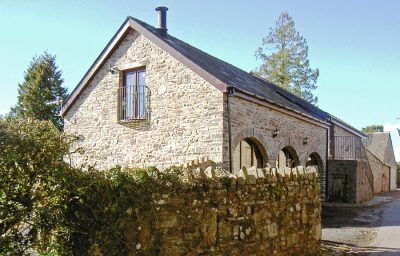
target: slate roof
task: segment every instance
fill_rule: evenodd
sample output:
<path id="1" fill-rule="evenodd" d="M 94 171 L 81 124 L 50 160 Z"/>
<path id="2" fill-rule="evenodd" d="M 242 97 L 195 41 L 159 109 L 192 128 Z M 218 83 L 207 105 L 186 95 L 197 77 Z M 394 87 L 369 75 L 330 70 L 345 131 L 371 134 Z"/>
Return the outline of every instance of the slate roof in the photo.
<path id="1" fill-rule="evenodd" d="M 128 17 L 138 23 L 160 39 L 215 77 L 226 84 L 240 91 L 246 92 L 260 97 L 274 104 L 280 105 L 297 111 L 306 114 L 323 121 L 328 121 L 329 114 L 311 104 L 277 86 L 240 69 L 205 52 L 181 40 L 170 35 L 164 36 L 154 27 L 138 19 L 132 17 Z"/>
<path id="2" fill-rule="evenodd" d="M 395 162 L 393 148 L 391 139 L 390 134 L 389 132 L 377 132 L 379 133 L 368 134 L 368 137 L 364 143 L 367 150 L 368 150 L 374 155 L 383 163 L 389 164 L 391 165 L 395 165 Z"/>
<path id="3" fill-rule="evenodd" d="M 112 53 L 113 49 L 121 38 L 122 33 L 129 27 L 131 27 L 146 35 L 151 40 L 162 48 L 166 45 L 171 54 L 178 56 L 182 55 L 184 59 L 188 60 L 194 64 L 189 67 L 202 73 L 207 81 L 211 80 L 213 85 L 220 89 L 223 88 L 232 87 L 237 90 L 281 107 L 295 111 L 325 122 L 330 120 L 329 114 L 324 111 L 275 85 L 264 80 L 238 68 L 209 54 L 208 54 L 193 46 L 169 34 L 164 35 L 156 28 L 138 19 L 132 17 L 128 17 L 114 36 L 107 45 L 79 83 L 66 100 L 61 111 L 61 115 L 64 116 L 86 85 L 104 62 L 108 55 Z"/>

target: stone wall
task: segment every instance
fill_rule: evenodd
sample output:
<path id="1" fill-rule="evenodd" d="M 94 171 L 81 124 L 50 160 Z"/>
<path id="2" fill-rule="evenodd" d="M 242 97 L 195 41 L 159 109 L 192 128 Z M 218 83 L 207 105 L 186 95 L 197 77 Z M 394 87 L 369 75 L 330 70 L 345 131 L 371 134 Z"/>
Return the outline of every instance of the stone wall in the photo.
<path id="1" fill-rule="evenodd" d="M 298 167 L 294 169 L 256 169 L 242 170 L 235 175 L 210 167 L 204 170 L 196 169 L 187 179 L 192 185 L 173 195 L 159 195 L 154 200 L 157 204 L 155 211 L 144 216 L 138 216 L 140 221 L 136 220 L 127 225 L 127 236 L 131 251 L 130 255 L 286 255 L 319 255 L 321 232 L 321 218 L 318 171 L 316 167 Z"/>
<path id="2" fill-rule="evenodd" d="M 337 201 L 349 203 L 361 203 L 369 200 L 373 198 L 373 189 L 367 175 L 369 168 L 368 162 L 363 160 L 328 160 L 329 171 L 328 176 L 328 201 Z"/>
<path id="3" fill-rule="evenodd" d="M 306 166 L 307 159 L 313 153 L 317 153 L 320 157 L 322 163 L 319 167 L 320 171 L 321 185 L 321 197 L 325 200 L 326 168 L 327 136 L 328 136 L 327 128 L 322 127 L 264 106 L 236 97 L 230 97 L 230 108 L 232 140 L 232 150 L 233 152 L 241 140 L 248 138 L 255 140 L 266 154 L 265 162 L 269 163 L 272 167 L 276 167 L 276 161 L 280 150 L 287 146 L 292 147 L 296 152 L 300 161 L 300 165 Z M 229 169 L 229 143 L 227 127 L 225 127 L 224 148 L 224 168 Z M 273 130 L 278 130 L 278 134 L 275 138 L 273 134 Z M 229 123 L 225 114 L 225 123 Z M 307 144 L 303 143 L 305 138 L 307 138 Z"/>
<path id="4" fill-rule="evenodd" d="M 390 191 L 390 167 L 385 165 L 383 165 L 382 172 L 382 192 L 385 192 Z"/>
<path id="5" fill-rule="evenodd" d="M 377 193 L 390 191 L 390 184 L 391 176 L 390 174 L 392 167 L 383 163 L 373 154 L 368 150 L 366 150 L 367 159 L 368 159 L 372 172 L 374 180 L 374 193 Z"/>
<path id="6" fill-rule="evenodd" d="M 357 137 L 354 134 L 346 130 L 339 126 L 334 124 L 333 127 L 334 136 L 344 136 Z"/>
<path id="7" fill-rule="evenodd" d="M 335 201 L 351 203 L 356 203 L 356 162 L 352 160 L 328 160 L 329 171 L 328 176 L 328 201 Z"/>
<path id="8" fill-rule="evenodd" d="M 397 177 L 397 169 L 396 160 L 394 154 L 394 150 L 391 137 L 389 133 L 389 141 L 388 145 L 385 150 L 385 163 L 388 167 L 389 165 L 389 173 L 390 179 L 389 183 L 390 191 L 396 191 L 397 187 L 397 181 L 396 183 Z"/>
<path id="9" fill-rule="evenodd" d="M 99 169 L 106 169 L 118 165 L 130 167 L 156 166 L 160 169 L 173 165 L 177 165 L 206 156 L 216 163 L 222 163 L 224 168 L 229 169 L 229 155 L 226 100 L 225 95 L 177 60 L 140 34 L 133 30 L 130 30 L 74 103 L 65 115 L 65 132 L 79 136 L 80 140 L 75 146 L 80 147 L 85 151 L 84 155 L 76 154 L 72 156 L 72 163 L 77 166 L 84 164 L 94 165 Z M 266 161 L 274 166 L 279 151 L 286 146 L 291 146 L 297 152 L 301 165 L 305 166 L 308 156 L 312 153 L 317 153 L 321 159 L 320 173 L 323 198 L 325 190 L 326 129 L 290 115 L 234 97 L 231 99 L 232 135 L 232 151 L 243 137 L 251 137 L 259 141 L 266 151 Z M 120 123 L 117 118 L 118 102 L 119 75 L 110 72 L 110 67 L 117 67 L 120 71 L 144 66 L 146 70 L 146 83 L 150 97 L 149 102 L 150 115 L 148 120 L 131 123 Z M 279 129 L 279 136 L 272 138 L 273 129 Z M 307 143 L 302 142 L 307 138 Z"/>
<path id="10" fill-rule="evenodd" d="M 223 93 L 217 89 L 156 45 L 137 32 L 130 30 L 117 48 L 103 65 L 65 116 L 65 132 L 79 135 L 80 141 L 75 145 L 86 150 L 84 155 L 75 154 L 72 159 L 75 165 L 88 164 L 95 165 L 100 169 L 110 168 L 117 165 L 133 167 L 156 166 L 162 170 L 164 167 L 183 163 L 206 156 L 218 163 L 222 162 L 223 130 Z M 129 124 L 119 123 L 117 119 L 119 76 L 110 72 L 110 67 L 117 67 L 121 70 L 144 66 L 146 70 L 146 83 L 150 97 L 150 120 Z"/>
<path id="11" fill-rule="evenodd" d="M 373 181 L 370 181 L 368 177 L 368 173 L 371 172 L 369 164 L 367 160 L 357 160 L 357 191 L 357 203 L 360 203 L 368 201 L 372 199 L 374 195 L 373 192 Z M 373 179 L 372 176 L 371 179 Z"/>

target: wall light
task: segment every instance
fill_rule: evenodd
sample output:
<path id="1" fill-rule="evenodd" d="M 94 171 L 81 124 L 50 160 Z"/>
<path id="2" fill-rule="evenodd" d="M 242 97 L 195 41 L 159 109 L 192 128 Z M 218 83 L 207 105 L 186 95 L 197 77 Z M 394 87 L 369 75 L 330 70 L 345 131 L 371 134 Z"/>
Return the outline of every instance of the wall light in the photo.
<path id="1" fill-rule="evenodd" d="M 275 129 L 274 131 L 273 129 L 272 137 L 274 138 L 278 136 L 279 134 L 279 129 Z"/>
<path id="2" fill-rule="evenodd" d="M 110 72 L 112 72 L 110 73 L 114 75 L 119 73 L 120 69 L 119 68 L 115 66 L 113 68 L 110 64 L 109 69 Z"/>

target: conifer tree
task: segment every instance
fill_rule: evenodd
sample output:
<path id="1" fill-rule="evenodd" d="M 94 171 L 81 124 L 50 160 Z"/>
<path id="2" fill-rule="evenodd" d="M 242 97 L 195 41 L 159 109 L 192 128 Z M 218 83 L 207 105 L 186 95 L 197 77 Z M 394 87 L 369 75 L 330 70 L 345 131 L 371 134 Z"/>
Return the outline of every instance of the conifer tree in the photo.
<path id="1" fill-rule="evenodd" d="M 61 130 L 63 126 L 63 120 L 59 115 L 61 108 L 61 102 L 67 97 L 67 89 L 62 86 L 63 80 L 61 77 L 62 73 L 58 68 L 56 64 L 56 57 L 45 51 L 43 54 L 37 57 L 34 57 L 25 73 L 23 83 L 18 85 L 18 100 L 16 106 L 11 109 L 11 115 L 24 118 L 30 117 L 40 120 L 50 120 Z"/>
<path id="2" fill-rule="evenodd" d="M 282 12 L 274 28 L 270 28 L 269 34 L 263 40 L 262 47 L 259 47 L 255 54 L 257 59 L 262 61 L 261 65 L 255 70 L 255 74 L 273 83 L 315 105 L 319 99 L 311 92 L 316 89 L 316 82 L 319 75 L 319 69 L 310 69 L 310 63 L 308 57 L 308 48 L 306 40 L 296 31 L 295 24 L 292 17 L 286 12 Z"/>

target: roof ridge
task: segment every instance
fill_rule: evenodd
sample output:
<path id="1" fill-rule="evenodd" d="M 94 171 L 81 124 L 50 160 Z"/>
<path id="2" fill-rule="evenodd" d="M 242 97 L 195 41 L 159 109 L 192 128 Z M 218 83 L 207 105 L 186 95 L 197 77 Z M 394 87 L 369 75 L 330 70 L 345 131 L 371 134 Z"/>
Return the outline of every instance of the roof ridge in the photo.
<path id="1" fill-rule="evenodd" d="M 277 90 L 282 91 L 283 91 L 288 94 L 300 100 L 304 103 L 312 108 L 318 109 L 319 110 L 325 113 L 328 113 L 321 109 L 317 106 L 310 103 L 304 99 L 285 89 L 267 80 L 266 79 L 251 72 L 249 73 L 256 78 L 268 83 L 276 88 Z M 286 97 L 286 95 L 282 95 L 285 97 Z M 291 100 L 290 98 L 289 100 Z"/>
<path id="2" fill-rule="evenodd" d="M 207 55 L 215 59 L 233 67 L 247 74 L 252 75 L 252 73 L 246 71 L 241 68 L 234 65 L 209 53 L 191 44 L 176 37 L 168 33 L 167 36 L 168 38 L 172 38 L 181 42 Z M 139 22 L 144 23 L 148 26 L 153 27 L 151 28 L 158 29 L 153 26 L 139 19 L 128 16 L 129 17 L 134 20 Z M 267 81 L 264 82 L 267 82 L 273 85 L 273 84 Z"/>
<path id="3" fill-rule="evenodd" d="M 230 86 L 242 92 L 264 100 L 275 105 L 289 109 L 295 112 L 299 112 L 305 115 L 323 122 L 326 122 L 329 118 L 328 113 L 279 87 L 269 82 L 259 78 L 248 72 L 202 50 L 169 34 L 161 34 L 158 29 L 139 19 L 129 16 L 128 17 L 117 32 L 98 57 L 65 103 L 62 110 L 62 116 L 66 113 L 76 98 L 86 86 L 87 82 L 95 75 L 97 71 L 112 52 L 114 48 L 118 46 L 119 40 L 122 40 L 123 34 L 127 29 L 132 28 L 142 34 L 148 39 L 180 61 L 190 69 L 199 75 L 205 80 L 223 92 L 227 92 L 227 88 Z"/>
<path id="4" fill-rule="evenodd" d="M 278 97 L 282 97 L 285 100 L 290 102 L 300 108 L 301 110 L 297 109 L 297 111 L 304 112 L 304 111 L 313 113 L 315 118 L 316 117 L 319 119 L 326 120 L 327 112 L 326 112 L 306 101 L 298 96 L 293 94 L 286 90 L 264 79 L 254 75 L 253 73 L 244 70 L 228 62 L 206 52 L 172 35 L 168 34 L 163 38 L 166 43 L 172 44 L 174 40 L 178 42 L 183 46 L 187 46 L 200 53 L 205 57 L 210 58 L 214 61 L 219 62 L 218 64 L 225 65 L 227 66 L 235 72 L 241 72 L 237 76 L 244 75 L 256 80 L 260 82 L 258 84 L 264 88 L 268 88 L 274 92 Z M 135 21 L 148 27 L 147 29 L 155 30 L 150 32 L 159 36 L 161 36 L 156 33 L 157 29 L 149 24 L 136 18 L 131 18 Z M 273 102 L 279 105 L 288 105 L 278 101 L 269 99 L 269 101 Z M 233 84 L 227 83 L 227 85 L 232 86 L 239 90 L 242 90 L 237 85 Z M 293 109 L 293 106 L 286 106 Z M 260 96 L 259 93 L 253 93 Z M 254 82 L 254 86 L 256 86 L 256 82 Z M 250 90 L 243 90 L 248 92 Z M 275 95 L 269 95 L 272 97 Z M 315 112 L 319 112 L 318 114 Z"/>

